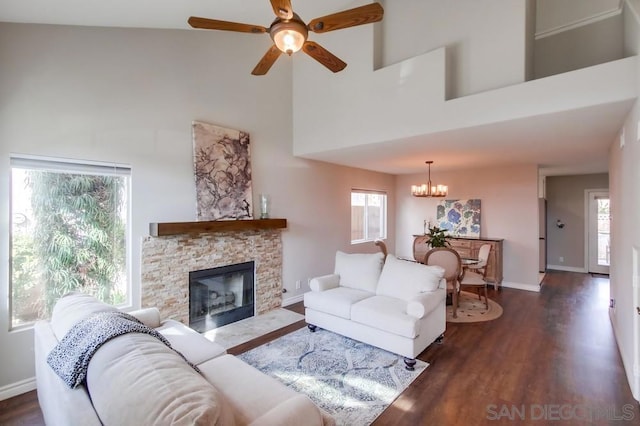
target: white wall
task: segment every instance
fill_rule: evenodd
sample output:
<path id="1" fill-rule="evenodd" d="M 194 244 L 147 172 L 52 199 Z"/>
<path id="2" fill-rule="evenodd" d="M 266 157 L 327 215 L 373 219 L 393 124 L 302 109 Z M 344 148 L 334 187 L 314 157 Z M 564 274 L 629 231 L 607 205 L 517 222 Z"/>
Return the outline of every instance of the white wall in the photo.
<path id="1" fill-rule="evenodd" d="M 540 78 L 607 62 L 623 58 L 623 16 L 619 14 L 592 23 L 555 34 L 548 37 L 540 38 L 535 41 L 534 76 Z"/>
<path id="2" fill-rule="evenodd" d="M 538 3 L 536 17 L 536 34 L 544 33 L 558 29 L 573 24 L 586 21 L 597 18 L 603 15 L 609 14 L 617 10 L 621 0 L 537 0 Z"/>
<path id="3" fill-rule="evenodd" d="M 447 199 L 466 199 L 475 198 L 481 200 L 481 237 L 504 238 L 504 286 L 521 286 L 538 288 L 538 174 L 536 165 L 515 165 L 509 167 L 469 170 L 454 172 L 440 172 L 436 168 L 432 170 L 432 183 L 447 184 L 450 190 Z M 396 253 L 401 256 L 412 258 L 413 234 L 423 234 L 423 220 L 435 223 L 437 203 L 442 199 L 417 198 L 410 195 L 410 185 L 423 183 L 427 178 L 424 174 L 398 176 L 396 184 L 396 194 L 397 200 Z"/>
<path id="4" fill-rule="evenodd" d="M 543 33 L 575 23 L 591 19 L 617 10 L 621 0 L 537 0 L 536 33 Z"/>
<path id="5" fill-rule="evenodd" d="M 526 2 L 509 0 L 461 0 L 451 1 L 429 0 L 384 1 L 385 14 L 383 24 L 382 65 L 386 66 L 446 46 L 450 55 L 448 75 L 451 80 L 451 97 L 459 97 L 522 82 L 525 78 L 525 42 Z"/>
<path id="6" fill-rule="evenodd" d="M 638 297 L 640 272 L 634 265 L 640 265 L 640 227 L 638 227 L 638 211 L 640 211 L 640 197 L 637 192 L 640 185 L 640 149 L 636 134 L 637 124 L 640 119 L 640 102 L 637 102 L 624 124 L 625 142 L 624 147 L 620 149 L 619 138 L 613 141 L 610 150 L 610 193 L 612 217 L 611 242 L 610 297 L 615 300 L 616 307 L 610 310 L 611 319 L 625 369 L 635 398 L 640 400 L 640 360 L 638 351 L 640 331 L 633 324 L 637 319 L 636 306 L 640 306 L 640 301 Z"/>
<path id="7" fill-rule="evenodd" d="M 439 49 L 376 71 L 356 61 L 354 69 L 334 75 L 304 56 L 294 62 L 294 151 L 296 155 L 319 159 L 327 158 L 322 155 L 339 149 L 351 155 L 350 148 L 386 149 L 406 149 L 414 143 L 424 150 L 433 142 L 436 151 L 443 137 L 450 137 L 454 133 L 437 134 L 447 130 L 462 129 L 521 118 L 532 117 L 621 101 L 629 101 L 635 98 L 635 72 L 637 68 L 637 56 L 579 70 L 446 101 L 444 97 L 445 50 Z M 355 34 L 362 44 L 371 43 L 373 33 L 359 30 Z"/>
<path id="8" fill-rule="evenodd" d="M 585 190 L 601 189 L 607 191 L 609 185 L 607 173 L 596 174 L 561 176 L 547 176 L 545 192 L 547 201 L 547 208 L 546 223 L 547 265 L 549 269 L 589 272 L 589 265 L 585 263 L 585 250 L 589 243 L 585 239 L 585 224 L 588 219 L 585 215 Z M 562 228 L 557 228 L 556 223 L 559 219 L 566 225 Z"/>
<path id="9" fill-rule="evenodd" d="M 610 310 L 610 315 L 621 356 L 634 397 L 640 401 L 640 325 L 636 311 L 636 306 L 640 306 L 640 243 L 640 227 L 638 227 L 638 211 L 640 211 L 640 194 L 638 190 L 640 186 L 640 135 L 637 130 L 640 120 L 640 101 L 636 101 L 634 107 L 625 121 L 621 131 L 624 136 L 624 143 L 622 147 L 619 137 L 612 141 L 609 160 L 611 210 L 612 214 L 610 284 L 610 297 L 615 299 L 616 307 Z M 635 0 L 625 2 L 625 53 L 638 55 L 640 43 L 640 2 Z M 640 68 L 636 73 L 638 86 L 640 89 Z"/>
<path id="10" fill-rule="evenodd" d="M 30 389 L 34 372 L 32 330 L 9 332 L 8 294 L 9 200 L 9 153 L 18 153 L 129 163 L 132 168 L 132 221 L 133 243 L 132 274 L 134 305 L 139 305 L 140 271 L 140 241 L 148 232 L 148 222 L 195 220 L 195 192 L 192 171 L 191 120 L 200 120 L 249 132 L 251 136 L 254 202 L 262 191 L 272 197 L 272 217 L 287 217 L 290 226 L 283 232 L 285 298 L 302 294 L 306 288 L 306 278 L 332 271 L 335 249 L 350 251 L 375 251 L 373 244 L 350 247 L 350 192 L 351 187 L 389 190 L 389 244 L 392 251 L 395 238 L 394 189 L 396 179 L 392 176 L 293 158 L 292 153 L 291 61 L 285 57 L 276 63 L 267 76 L 253 77 L 250 72 L 269 45 L 269 40 L 231 33 L 202 31 L 119 29 L 0 24 L 0 197 L 3 207 L 0 211 L 0 293 L 5 301 L 0 308 L 0 399 Z M 302 290 L 295 291 L 295 280 L 304 282 Z"/>

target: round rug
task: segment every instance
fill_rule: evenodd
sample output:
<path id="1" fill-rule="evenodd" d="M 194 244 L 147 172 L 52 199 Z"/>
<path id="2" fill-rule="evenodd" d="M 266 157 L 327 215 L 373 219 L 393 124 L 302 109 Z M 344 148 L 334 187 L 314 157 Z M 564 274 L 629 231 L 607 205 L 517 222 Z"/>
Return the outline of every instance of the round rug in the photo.
<path id="1" fill-rule="evenodd" d="M 458 301 L 457 318 L 453 318 L 451 305 L 446 306 L 446 322 L 465 323 L 487 321 L 493 320 L 498 318 L 502 315 L 503 311 L 502 307 L 496 302 L 490 299 L 488 301 L 490 308 L 486 309 L 484 301 L 484 295 L 479 301 L 477 294 L 463 291 L 459 293 Z"/>

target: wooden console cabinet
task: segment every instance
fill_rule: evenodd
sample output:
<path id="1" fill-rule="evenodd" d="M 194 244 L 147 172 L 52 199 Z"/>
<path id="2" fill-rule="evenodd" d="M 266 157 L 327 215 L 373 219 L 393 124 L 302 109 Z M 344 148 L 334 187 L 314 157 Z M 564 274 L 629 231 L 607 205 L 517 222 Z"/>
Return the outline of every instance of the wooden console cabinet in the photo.
<path id="1" fill-rule="evenodd" d="M 450 237 L 448 240 L 451 247 L 459 253 L 461 257 L 477 258 L 479 249 L 483 244 L 490 244 L 492 248 L 489 255 L 486 278 L 488 282 L 493 284 L 496 290 L 501 284 L 503 279 L 503 239 L 487 238 L 461 237 Z M 429 236 L 423 235 L 416 235 L 414 239 L 413 252 L 415 261 L 423 262 L 427 251 L 430 250 L 426 242 Z"/>

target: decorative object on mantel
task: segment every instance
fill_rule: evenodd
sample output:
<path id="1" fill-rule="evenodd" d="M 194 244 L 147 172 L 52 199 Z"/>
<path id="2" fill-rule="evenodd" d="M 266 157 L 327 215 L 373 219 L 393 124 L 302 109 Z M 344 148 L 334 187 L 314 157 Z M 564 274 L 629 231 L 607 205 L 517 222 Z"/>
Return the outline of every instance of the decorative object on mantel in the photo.
<path id="1" fill-rule="evenodd" d="M 228 129 L 203 122 L 193 121 L 192 126 L 194 161 L 194 170 L 196 186 L 197 206 L 197 220 L 246 219 L 252 219 L 252 183 L 249 146 L 250 142 L 249 134 L 243 131 Z"/>
<path id="2" fill-rule="evenodd" d="M 427 161 L 425 162 L 428 166 L 428 179 L 426 183 L 419 185 L 412 185 L 411 192 L 413 196 L 420 197 L 443 197 L 447 196 L 448 190 L 448 186 L 439 184 L 433 186 L 430 177 L 430 167 L 433 161 Z"/>
<path id="3" fill-rule="evenodd" d="M 437 223 L 439 227 L 445 229 L 455 236 L 480 237 L 481 211 L 481 199 L 469 199 L 467 200 L 445 200 L 438 203 L 437 210 Z"/>
<path id="4" fill-rule="evenodd" d="M 268 195 L 266 194 L 260 194 L 260 219 L 268 219 L 269 217 L 269 202 L 270 200 Z"/>
<path id="5" fill-rule="evenodd" d="M 259 230 L 282 229 L 287 227 L 287 219 L 275 219 L 248 220 L 230 221 L 211 221 L 181 222 L 149 223 L 149 233 L 151 237 L 156 237 L 185 234 L 194 234 L 220 232 L 255 230 Z"/>

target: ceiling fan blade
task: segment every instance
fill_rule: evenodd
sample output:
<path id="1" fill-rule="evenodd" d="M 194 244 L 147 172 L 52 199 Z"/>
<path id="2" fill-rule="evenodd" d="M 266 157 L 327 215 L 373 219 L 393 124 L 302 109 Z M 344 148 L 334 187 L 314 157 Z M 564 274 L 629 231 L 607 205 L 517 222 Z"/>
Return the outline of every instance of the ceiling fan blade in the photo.
<path id="1" fill-rule="evenodd" d="M 361 25 L 376 22 L 382 20 L 384 11 L 382 7 L 379 3 L 372 3 L 367 5 L 343 11 L 311 20 L 308 25 L 308 29 L 317 33 L 321 33 Z"/>
<path id="2" fill-rule="evenodd" d="M 276 15 L 282 19 L 290 19 L 293 17 L 293 13 L 291 4 L 290 0 L 270 0 L 273 10 Z"/>
<path id="3" fill-rule="evenodd" d="M 269 70 L 281 54 L 282 53 L 274 44 L 271 47 L 261 59 L 252 72 L 252 75 L 265 75 Z"/>
<path id="4" fill-rule="evenodd" d="M 268 31 L 268 29 L 262 26 L 239 23 L 217 20 L 192 16 L 188 20 L 189 25 L 194 28 L 230 31 L 252 33 L 264 33 Z"/>
<path id="5" fill-rule="evenodd" d="M 303 46 L 303 51 L 326 67 L 330 70 L 335 73 L 340 71 L 344 69 L 347 65 L 347 64 L 331 53 L 318 44 L 312 41 L 306 41 Z"/>

